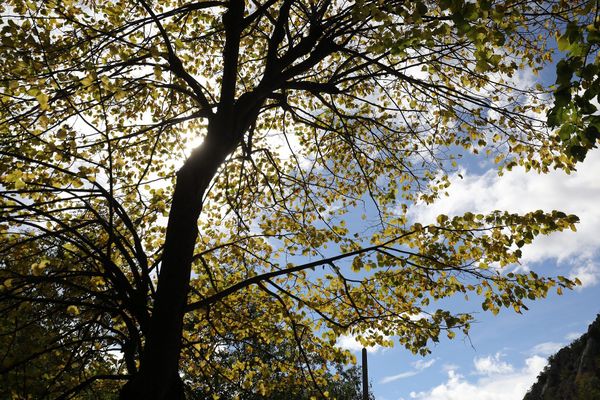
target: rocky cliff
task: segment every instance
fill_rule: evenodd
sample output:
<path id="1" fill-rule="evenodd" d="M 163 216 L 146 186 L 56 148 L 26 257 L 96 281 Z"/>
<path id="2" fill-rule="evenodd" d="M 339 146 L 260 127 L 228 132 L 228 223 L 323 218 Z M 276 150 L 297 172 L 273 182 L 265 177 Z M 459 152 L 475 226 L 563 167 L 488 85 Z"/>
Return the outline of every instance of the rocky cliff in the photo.
<path id="1" fill-rule="evenodd" d="M 540 374 L 537 381 L 525 396 L 523 400 L 600 400 L 600 313 L 595 321 L 590 325 L 586 333 L 569 345 L 563 348 L 549 358 L 549 364 Z"/>

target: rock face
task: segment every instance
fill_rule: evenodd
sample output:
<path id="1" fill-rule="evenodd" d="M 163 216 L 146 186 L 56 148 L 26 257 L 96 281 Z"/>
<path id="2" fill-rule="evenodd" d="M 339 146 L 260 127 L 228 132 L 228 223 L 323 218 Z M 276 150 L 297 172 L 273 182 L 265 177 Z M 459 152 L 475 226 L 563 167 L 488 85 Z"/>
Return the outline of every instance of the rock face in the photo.
<path id="1" fill-rule="evenodd" d="M 590 325 L 587 332 L 568 346 L 563 348 L 549 358 L 549 364 L 540 374 L 537 381 L 525 396 L 523 400 L 600 400 L 600 313 L 595 321 Z"/>

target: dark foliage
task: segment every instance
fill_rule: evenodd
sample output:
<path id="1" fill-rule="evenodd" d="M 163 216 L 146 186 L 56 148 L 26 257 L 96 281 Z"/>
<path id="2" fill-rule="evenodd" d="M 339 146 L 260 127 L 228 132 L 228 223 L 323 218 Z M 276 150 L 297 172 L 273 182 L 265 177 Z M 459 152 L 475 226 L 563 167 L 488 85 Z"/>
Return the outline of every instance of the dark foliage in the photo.
<path id="1" fill-rule="evenodd" d="M 523 400 L 595 400 L 600 399 L 600 314 L 595 321 L 590 325 L 587 332 L 568 346 L 564 347 L 557 353 L 549 358 L 549 364 L 540 374 L 537 381 L 526 395 Z"/>

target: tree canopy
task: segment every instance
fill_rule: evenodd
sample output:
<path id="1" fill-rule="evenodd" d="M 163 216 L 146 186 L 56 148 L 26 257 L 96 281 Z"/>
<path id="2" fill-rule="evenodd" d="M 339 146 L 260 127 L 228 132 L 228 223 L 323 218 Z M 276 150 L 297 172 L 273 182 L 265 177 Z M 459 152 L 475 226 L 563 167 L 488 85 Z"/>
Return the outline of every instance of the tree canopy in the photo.
<path id="1" fill-rule="evenodd" d="M 2 3 L 0 86 L 1 249 L 0 283 L 2 374 L 15 374 L 27 364 L 51 368 L 44 380 L 46 396 L 64 398 L 114 391 L 121 382 L 123 399 L 176 399 L 190 390 L 211 394 L 210 377 L 220 376 L 236 388 L 266 396 L 291 383 L 310 385 L 315 397 L 326 397 L 331 363 L 353 362 L 353 355 L 334 345 L 341 334 L 353 334 L 365 345 L 392 345 L 389 336 L 412 352 L 426 354 L 430 343 L 468 330 L 473 314 L 446 309 L 437 301 L 457 294 L 475 299 L 485 309 L 497 314 L 501 308 L 526 309 L 526 302 L 575 285 L 568 279 L 505 271 L 520 259 L 522 247 L 539 235 L 574 228 L 578 217 L 551 210 L 517 214 L 507 211 L 439 217 L 433 225 L 410 219 L 411 205 L 434 202 L 445 191 L 463 153 L 491 156 L 502 171 L 519 165 L 543 173 L 554 167 L 572 171 L 582 152 L 565 145 L 566 133 L 552 129 L 570 121 L 581 131 L 590 120 L 569 120 L 576 112 L 560 111 L 573 99 L 572 111 L 597 96 L 597 89 L 578 102 L 572 75 L 560 75 L 557 88 L 528 84 L 523 75 L 540 72 L 552 59 L 555 36 L 563 49 L 565 28 L 572 56 L 585 59 L 568 65 L 571 72 L 595 54 L 597 1 L 493 0 L 351 1 L 340 0 L 62 1 L 9 0 Z M 281 352 L 223 362 L 223 351 L 245 346 L 260 353 L 274 344 Z M 588 30 L 577 37 L 590 43 L 585 52 L 574 48 L 573 23 Z M 586 151 L 597 144 L 597 129 L 584 141 Z M 580 75 L 585 81 L 598 75 L 594 69 Z M 37 348 L 22 344 L 39 336 Z M 575 97 L 563 96 L 565 86 Z M 549 111 L 553 91 L 557 100 Z"/>
<path id="2" fill-rule="evenodd" d="M 554 103 L 548 114 L 548 122 L 551 127 L 559 128 L 558 135 L 567 154 L 578 161 L 583 161 L 587 153 L 591 148 L 595 148 L 600 137 L 600 117 L 597 113 L 597 99 L 600 92 L 600 61 L 598 57 L 598 50 L 600 43 L 600 32 L 597 20 L 592 23 L 585 20 L 581 22 L 575 21 L 568 21 L 563 34 L 557 37 L 557 45 L 559 50 L 566 52 L 567 56 L 556 64 L 556 87 L 554 93 Z"/>

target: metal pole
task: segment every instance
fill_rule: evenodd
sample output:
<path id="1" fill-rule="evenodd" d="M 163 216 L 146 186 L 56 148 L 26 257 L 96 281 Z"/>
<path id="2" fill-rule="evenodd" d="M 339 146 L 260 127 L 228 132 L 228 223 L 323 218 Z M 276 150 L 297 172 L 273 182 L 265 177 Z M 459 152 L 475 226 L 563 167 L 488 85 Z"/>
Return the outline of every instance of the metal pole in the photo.
<path id="1" fill-rule="evenodd" d="M 362 388 L 363 400 L 369 400 L 368 385 L 368 375 L 367 354 L 367 349 L 363 347 L 362 352 Z"/>

